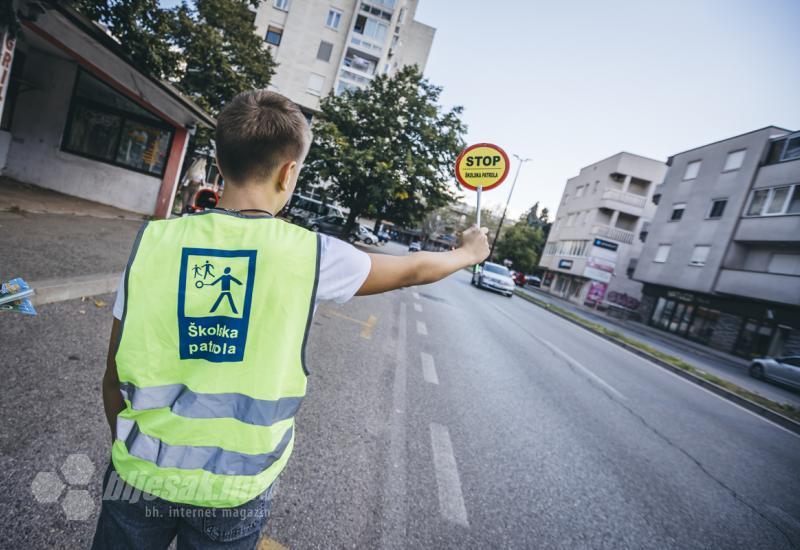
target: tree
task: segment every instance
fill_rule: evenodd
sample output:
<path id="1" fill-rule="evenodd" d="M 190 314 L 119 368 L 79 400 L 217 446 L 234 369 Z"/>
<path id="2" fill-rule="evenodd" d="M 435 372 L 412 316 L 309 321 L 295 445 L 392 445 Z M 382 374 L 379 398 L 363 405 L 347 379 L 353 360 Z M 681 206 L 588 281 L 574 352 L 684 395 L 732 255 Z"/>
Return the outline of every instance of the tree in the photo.
<path id="1" fill-rule="evenodd" d="M 527 213 L 522 216 L 516 224 L 504 230 L 497 244 L 496 251 L 497 257 L 510 260 L 514 269 L 528 273 L 536 269 L 549 233 L 551 224 L 548 219 L 549 213 L 546 207 L 540 213 L 538 200 Z"/>
<path id="2" fill-rule="evenodd" d="M 348 226 L 352 226 L 360 215 L 370 215 L 378 218 L 377 226 L 383 218 L 404 226 L 419 222 L 427 212 L 453 202 L 457 198 L 451 185 L 453 164 L 464 145 L 462 137 L 466 129 L 460 119 L 461 106 L 443 113 L 437 103 L 442 89 L 424 79 L 416 66 L 402 68 L 393 76 L 377 75 L 367 88 L 327 96 L 321 103 L 321 114 L 313 123 L 314 138 L 300 181 L 301 189 L 326 181 L 331 181 L 330 195 L 349 210 Z"/>
<path id="3" fill-rule="evenodd" d="M 175 8 L 161 8 L 158 0 L 73 0 L 75 7 L 89 17 L 104 25 L 118 41 L 136 67 L 158 78 L 170 81 L 176 88 L 214 116 L 236 95 L 242 91 L 267 87 L 274 72 L 275 62 L 259 36 L 254 33 L 254 13 L 250 8 L 257 8 L 261 0 L 196 0 L 190 3 L 185 0 Z M 200 131 L 194 137 L 190 149 L 208 144 L 211 136 L 209 131 Z"/>

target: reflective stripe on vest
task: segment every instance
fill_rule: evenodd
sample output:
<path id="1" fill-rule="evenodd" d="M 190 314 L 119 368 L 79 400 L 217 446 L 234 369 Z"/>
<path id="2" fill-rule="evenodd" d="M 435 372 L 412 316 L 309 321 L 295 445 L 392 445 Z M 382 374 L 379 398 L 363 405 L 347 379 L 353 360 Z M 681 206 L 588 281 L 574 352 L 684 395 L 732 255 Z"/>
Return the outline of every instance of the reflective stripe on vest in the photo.
<path id="1" fill-rule="evenodd" d="M 251 218 L 215 211 L 167 221 L 150 222 L 141 231 L 128 264 L 125 285 L 125 305 L 116 360 L 125 409 L 118 415 L 116 439 L 112 449 L 113 464 L 122 479 L 139 490 L 172 501 L 200 506 L 231 507 L 241 505 L 266 490 L 284 468 L 294 445 L 294 418 L 307 388 L 304 350 L 313 311 L 319 267 L 318 235 L 275 218 Z"/>

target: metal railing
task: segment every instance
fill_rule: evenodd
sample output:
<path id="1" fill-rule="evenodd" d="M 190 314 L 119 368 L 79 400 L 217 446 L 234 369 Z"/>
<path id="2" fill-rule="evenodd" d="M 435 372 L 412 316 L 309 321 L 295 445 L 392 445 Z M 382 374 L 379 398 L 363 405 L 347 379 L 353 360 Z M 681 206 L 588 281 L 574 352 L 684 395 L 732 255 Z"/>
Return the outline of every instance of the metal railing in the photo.
<path id="1" fill-rule="evenodd" d="M 639 208 L 643 208 L 646 203 L 646 197 L 626 192 L 610 189 L 606 189 L 600 198 L 606 200 L 611 200 L 624 203 Z"/>
<path id="2" fill-rule="evenodd" d="M 592 233 L 597 235 L 606 237 L 612 240 L 627 244 L 631 244 L 634 239 L 634 234 L 633 232 L 604 225 L 594 225 L 592 228 Z"/>

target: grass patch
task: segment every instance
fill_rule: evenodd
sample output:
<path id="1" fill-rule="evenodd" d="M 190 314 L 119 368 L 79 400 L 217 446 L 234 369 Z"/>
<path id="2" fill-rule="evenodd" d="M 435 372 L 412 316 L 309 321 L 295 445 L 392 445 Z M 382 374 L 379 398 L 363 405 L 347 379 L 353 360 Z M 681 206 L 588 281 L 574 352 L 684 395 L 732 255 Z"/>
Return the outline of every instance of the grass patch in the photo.
<path id="1" fill-rule="evenodd" d="M 656 358 L 693 375 L 715 384 L 741 397 L 754 402 L 774 412 L 800 422 L 800 410 L 790 405 L 773 401 L 727 380 L 697 368 L 682 360 L 597 323 L 592 322 L 566 309 L 556 306 L 520 291 L 515 291 L 516 295 L 542 308 L 569 319 L 597 333 L 602 334 L 616 341 L 642 351 Z"/>

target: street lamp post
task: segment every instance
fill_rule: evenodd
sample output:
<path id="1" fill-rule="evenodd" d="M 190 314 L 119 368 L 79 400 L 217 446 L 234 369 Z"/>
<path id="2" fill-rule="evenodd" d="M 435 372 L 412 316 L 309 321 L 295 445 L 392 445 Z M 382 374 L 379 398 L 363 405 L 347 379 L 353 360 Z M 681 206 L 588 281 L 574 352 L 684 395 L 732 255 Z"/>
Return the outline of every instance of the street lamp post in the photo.
<path id="1" fill-rule="evenodd" d="M 530 158 L 521 158 L 519 155 L 515 154 L 513 156 L 520 161 L 513 181 L 502 216 L 500 221 L 490 250 L 489 259 L 492 259 L 496 243 L 498 239 L 506 214 L 509 203 L 514 190 L 515 185 L 523 164 L 533 159 Z"/>

